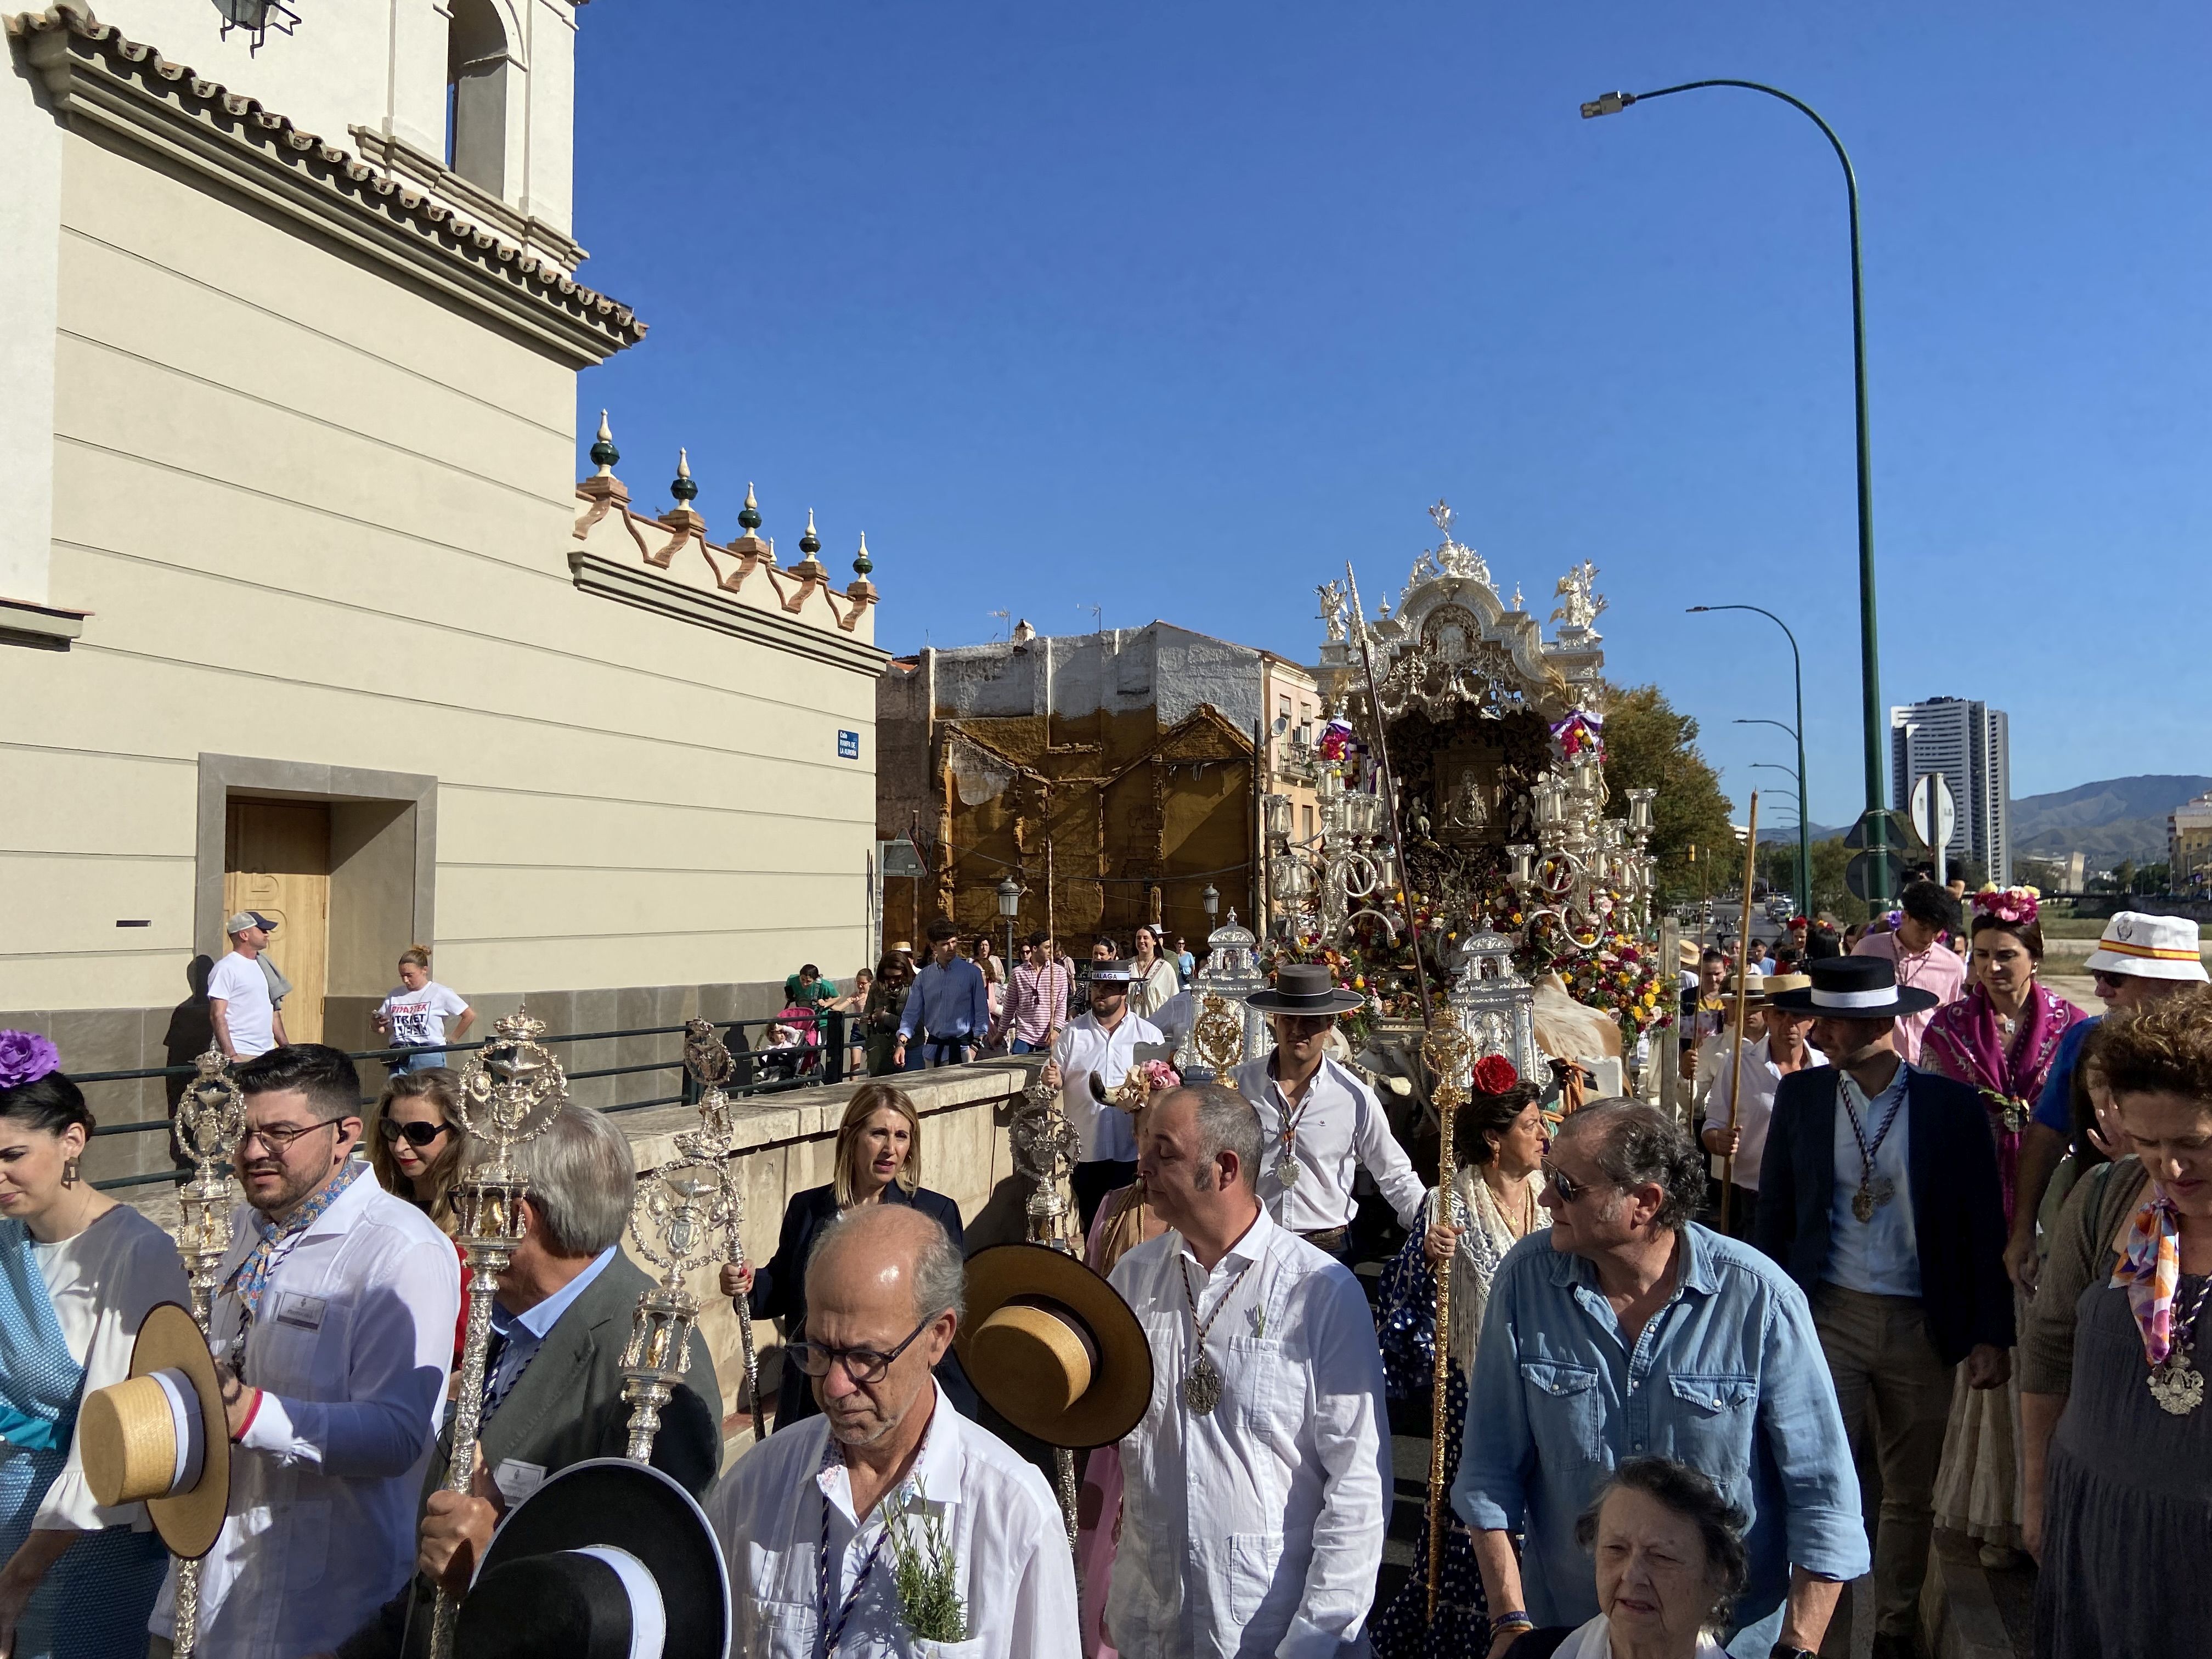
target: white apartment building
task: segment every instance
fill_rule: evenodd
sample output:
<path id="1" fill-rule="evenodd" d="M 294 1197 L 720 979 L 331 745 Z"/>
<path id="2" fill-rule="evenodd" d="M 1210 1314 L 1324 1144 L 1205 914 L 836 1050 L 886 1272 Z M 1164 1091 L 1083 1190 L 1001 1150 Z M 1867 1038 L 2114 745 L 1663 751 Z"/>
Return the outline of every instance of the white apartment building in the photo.
<path id="1" fill-rule="evenodd" d="M 1956 822 L 1945 853 L 1949 859 L 1968 854 L 1984 866 L 1991 880 L 2003 886 L 2012 881 L 2009 811 L 2009 769 L 2007 714 L 1980 702 L 1946 696 L 1891 708 L 1893 792 L 1899 810 L 1906 808 L 1917 780 L 1932 773 L 1942 773 L 1957 807 Z"/>

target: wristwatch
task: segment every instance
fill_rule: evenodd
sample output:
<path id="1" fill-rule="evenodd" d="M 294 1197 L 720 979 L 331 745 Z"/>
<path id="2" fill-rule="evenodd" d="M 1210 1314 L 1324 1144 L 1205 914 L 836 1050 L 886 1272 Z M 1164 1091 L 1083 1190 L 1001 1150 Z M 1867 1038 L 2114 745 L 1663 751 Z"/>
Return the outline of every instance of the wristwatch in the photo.
<path id="1" fill-rule="evenodd" d="M 1769 1659 L 1818 1659 L 1816 1650 L 1792 1646 L 1783 1643 L 1777 1643 L 1771 1650 Z"/>

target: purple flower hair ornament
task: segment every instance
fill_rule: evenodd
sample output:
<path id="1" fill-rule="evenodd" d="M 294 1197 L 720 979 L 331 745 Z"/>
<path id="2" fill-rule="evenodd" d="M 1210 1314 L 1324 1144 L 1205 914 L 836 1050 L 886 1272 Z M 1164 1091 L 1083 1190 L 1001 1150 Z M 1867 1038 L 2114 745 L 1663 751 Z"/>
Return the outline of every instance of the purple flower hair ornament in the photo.
<path id="1" fill-rule="evenodd" d="M 32 1083 L 59 1069 L 61 1059 L 54 1044 L 46 1036 L 33 1031 L 0 1030 L 0 1089 L 11 1089 Z"/>

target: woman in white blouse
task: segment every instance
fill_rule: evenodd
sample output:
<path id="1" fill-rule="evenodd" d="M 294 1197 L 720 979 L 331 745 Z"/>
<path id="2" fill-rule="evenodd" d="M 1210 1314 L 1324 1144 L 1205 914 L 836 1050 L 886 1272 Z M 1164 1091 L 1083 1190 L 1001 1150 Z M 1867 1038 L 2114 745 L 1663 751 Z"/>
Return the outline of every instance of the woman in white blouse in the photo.
<path id="1" fill-rule="evenodd" d="M 1181 978 L 1175 963 L 1164 954 L 1160 932 L 1147 923 L 1136 930 L 1129 1009 L 1139 1018 L 1148 1019 L 1181 991 Z"/>
<path id="2" fill-rule="evenodd" d="M 60 1072 L 53 1044 L 35 1033 L 0 1030 L 0 1651 L 17 1659 L 83 1659 L 145 1650 L 147 1620 L 168 1560 L 142 1504 L 102 1509 L 87 1486 L 73 1438 L 77 1407 L 85 1393 L 125 1379 L 138 1326 L 155 1303 L 189 1301 L 183 1265 L 171 1239 L 144 1216 L 94 1189 L 80 1169 L 94 1120 L 77 1086 Z"/>

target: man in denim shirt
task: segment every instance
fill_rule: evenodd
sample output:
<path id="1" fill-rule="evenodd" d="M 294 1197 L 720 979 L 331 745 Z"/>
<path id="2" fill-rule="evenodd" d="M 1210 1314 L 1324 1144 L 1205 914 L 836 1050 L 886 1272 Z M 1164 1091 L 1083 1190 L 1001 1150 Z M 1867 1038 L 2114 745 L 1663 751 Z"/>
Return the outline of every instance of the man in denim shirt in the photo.
<path id="1" fill-rule="evenodd" d="M 1687 1220 L 1705 1185 L 1704 1161 L 1686 1134 L 1653 1108 L 1622 1099 L 1590 1104 L 1566 1120 L 1546 1165 L 1552 1228 L 1529 1235 L 1509 1253 L 1494 1279 L 1472 1381 L 1453 1507 L 1473 1532 L 1499 1654 L 1527 1624 L 1578 1626 L 1599 1613 L 1592 1560 L 1574 1540 L 1575 1522 L 1608 1471 L 1630 1455 L 1662 1455 L 1701 1470 L 1748 1515 L 1749 1584 L 1737 1605 L 1729 1651 L 1742 1659 L 1817 1650 L 1844 1582 L 1869 1571 L 1857 1482 L 1838 1404 L 1803 1293 L 1765 1255 Z M 1524 1554 L 1516 1564 L 1510 1534 L 1525 1533 Z"/>

